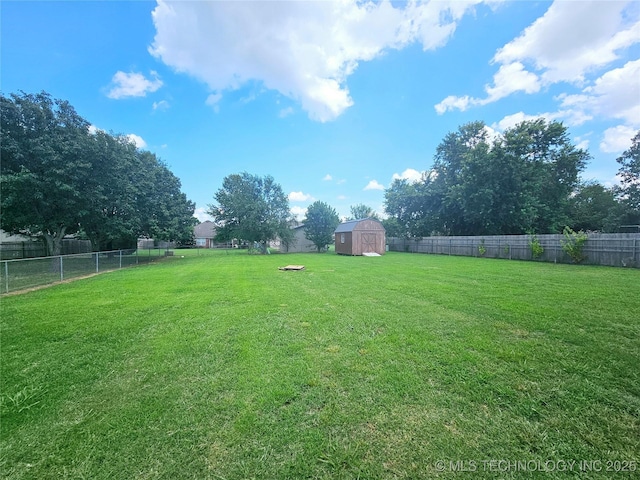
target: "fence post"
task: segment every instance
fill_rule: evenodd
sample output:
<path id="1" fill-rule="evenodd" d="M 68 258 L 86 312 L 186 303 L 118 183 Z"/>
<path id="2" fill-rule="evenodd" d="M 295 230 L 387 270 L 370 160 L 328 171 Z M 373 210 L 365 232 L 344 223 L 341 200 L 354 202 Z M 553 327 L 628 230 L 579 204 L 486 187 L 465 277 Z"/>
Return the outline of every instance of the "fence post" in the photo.
<path id="1" fill-rule="evenodd" d="M 94 253 L 96 254 L 96 273 L 99 273 L 99 252 Z"/>
<path id="2" fill-rule="evenodd" d="M 9 285 L 8 266 L 8 261 L 5 261 L 5 279 L 6 289 L 6 293 L 9 293 Z"/>
<path id="3" fill-rule="evenodd" d="M 60 279 L 62 282 L 64 278 L 63 271 L 63 257 L 61 254 L 59 258 L 60 264 Z"/>
<path id="4" fill-rule="evenodd" d="M 119 253 L 119 267 L 121 270 L 122 266 L 122 250 L 120 250 Z"/>

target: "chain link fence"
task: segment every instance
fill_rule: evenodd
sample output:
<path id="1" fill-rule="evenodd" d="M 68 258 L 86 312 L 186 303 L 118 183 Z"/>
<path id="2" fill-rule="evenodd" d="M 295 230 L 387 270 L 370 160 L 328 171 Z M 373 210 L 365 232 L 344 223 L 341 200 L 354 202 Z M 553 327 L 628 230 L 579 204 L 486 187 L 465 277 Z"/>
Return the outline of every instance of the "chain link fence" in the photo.
<path id="1" fill-rule="evenodd" d="M 143 250 L 133 249 L 98 252 L 11 260 L 4 260 L 0 262 L 0 293 L 8 293 L 28 289 L 111 270 L 119 269 L 151 262 L 172 254 L 172 251 L 157 248 Z"/>

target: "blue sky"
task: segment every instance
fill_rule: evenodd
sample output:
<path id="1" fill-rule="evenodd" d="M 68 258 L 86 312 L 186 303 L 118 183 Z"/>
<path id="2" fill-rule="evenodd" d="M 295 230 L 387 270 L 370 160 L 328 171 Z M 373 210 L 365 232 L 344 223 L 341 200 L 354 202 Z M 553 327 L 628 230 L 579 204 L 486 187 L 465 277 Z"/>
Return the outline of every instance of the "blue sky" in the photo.
<path id="1" fill-rule="evenodd" d="M 618 168 L 616 160 L 640 125 L 640 2 L 588 1 L 535 2 L 531 1 L 368 2 L 230 1 L 148 2 L 144 1 L 44 2 L 3 0 L 1 4 L 1 93 L 45 91 L 72 104 L 94 127 L 128 136 L 163 160 L 182 181 L 183 192 L 196 203 L 200 219 L 226 175 L 241 172 L 273 176 L 289 196 L 292 209 L 302 219 L 305 207 L 315 200 L 326 201 L 345 217 L 351 205 L 363 203 L 382 213 L 385 188 L 397 177 L 414 178 L 431 167 L 436 147 L 447 133 L 470 121 L 483 120 L 495 135 L 519 121 L 540 116 L 564 122 L 574 142 L 593 156 L 582 177 L 613 185 Z"/>

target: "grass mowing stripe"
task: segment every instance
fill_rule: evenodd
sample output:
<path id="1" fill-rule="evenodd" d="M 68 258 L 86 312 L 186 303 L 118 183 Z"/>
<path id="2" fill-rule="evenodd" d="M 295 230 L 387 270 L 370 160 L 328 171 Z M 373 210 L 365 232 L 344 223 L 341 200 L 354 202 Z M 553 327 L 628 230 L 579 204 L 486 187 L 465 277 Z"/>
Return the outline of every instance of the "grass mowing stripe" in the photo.
<path id="1" fill-rule="evenodd" d="M 639 272 L 633 270 L 392 253 L 380 258 L 341 257 L 334 255 L 255 256 L 217 252 L 213 255 L 179 257 L 146 267 L 115 272 L 2 300 L 2 407 L 2 470 L 8 478 L 92 477 L 105 478 L 454 478 L 459 472 L 436 470 L 435 460 L 528 459 L 638 460 L 640 449 L 640 335 Z M 535 478 L 535 472 L 485 472 L 488 478 Z M 276 267 L 286 264 L 305 264 L 305 272 L 280 272 Z M 571 472 L 552 472 L 550 478 L 571 477 Z M 608 478 L 603 470 L 592 478 Z"/>

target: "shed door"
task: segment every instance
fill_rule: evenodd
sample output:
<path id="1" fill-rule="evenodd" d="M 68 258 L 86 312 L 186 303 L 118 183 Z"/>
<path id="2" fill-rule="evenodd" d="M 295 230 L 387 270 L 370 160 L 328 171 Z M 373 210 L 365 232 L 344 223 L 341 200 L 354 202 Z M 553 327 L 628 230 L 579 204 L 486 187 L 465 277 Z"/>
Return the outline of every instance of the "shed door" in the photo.
<path id="1" fill-rule="evenodd" d="M 362 243 L 362 253 L 369 253 L 376 252 L 376 233 L 364 233 L 361 235 Z"/>

